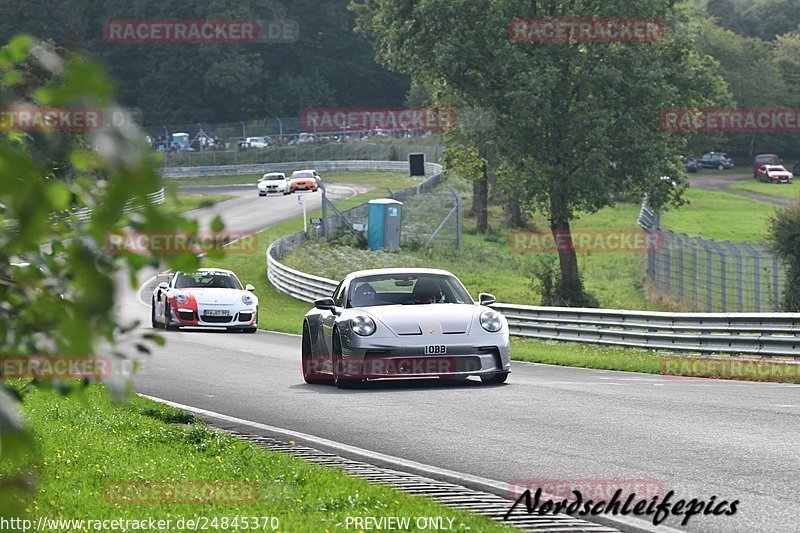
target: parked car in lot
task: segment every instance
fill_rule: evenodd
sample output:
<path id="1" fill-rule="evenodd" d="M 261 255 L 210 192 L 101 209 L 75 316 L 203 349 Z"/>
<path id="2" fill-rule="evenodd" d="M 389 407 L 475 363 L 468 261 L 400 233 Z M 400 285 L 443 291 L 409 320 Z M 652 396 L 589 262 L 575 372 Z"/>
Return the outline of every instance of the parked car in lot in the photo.
<path id="1" fill-rule="evenodd" d="M 183 326 L 204 327 L 224 327 L 231 331 L 253 333 L 257 330 L 258 310 L 258 298 L 251 292 L 255 290 L 249 283 L 244 288 L 236 275 L 230 270 L 211 268 L 202 268 L 194 272 L 176 272 L 168 282 L 161 282 L 154 290 L 151 301 L 151 323 L 153 328 L 163 327 L 172 331 Z"/>
<path id="2" fill-rule="evenodd" d="M 244 140 L 240 141 L 239 145 L 241 149 L 248 148 L 265 148 L 269 147 L 272 143 L 270 137 L 246 137 Z"/>
<path id="3" fill-rule="evenodd" d="M 321 178 L 315 170 L 309 170 L 301 170 L 293 172 L 290 179 L 290 192 L 294 193 L 298 190 L 307 190 L 312 192 L 317 191 Z"/>
<path id="4" fill-rule="evenodd" d="M 286 177 L 284 173 L 265 173 L 257 184 L 259 196 L 266 196 L 270 193 L 281 193 L 285 195 L 290 194 L 290 180 Z"/>
<path id="5" fill-rule="evenodd" d="M 754 178 L 758 179 L 758 172 L 761 167 L 767 165 L 781 165 L 782 161 L 777 154 L 758 154 L 754 157 L 753 164 L 753 168 Z"/>
<path id="6" fill-rule="evenodd" d="M 758 169 L 756 177 L 760 181 L 775 183 L 793 183 L 793 174 L 781 165 L 764 165 Z"/>
<path id="7" fill-rule="evenodd" d="M 693 158 L 689 158 L 682 155 L 681 160 L 684 165 L 685 172 L 697 172 L 701 167 L 697 160 Z"/>
<path id="8" fill-rule="evenodd" d="M 294 145 L 312 143 L 320 142 L 320 138 L 316 134 L 308 133 L 300 133 L 289 142 L 290 145 Z"/>
<path id="9" fill-rule="evenodd" d="M 719 170 L 729 169 L 735 166 L 731 158 L 725 153 L 711 152 L 696 158 L 702 168 L 715 168 Z"/>
<path id="10" fill-rule="evenodd" d="M 330 298 L 316 299 L 315 307 L 305 315 L 302 328 L 302 370 L 305 381 L 312 384 L 332 383 L 341 388 L 355 385 L 365 380 L 388 378 L 425 378 L 464 379 L 478 375 L 484 383 L 499 384 L 505 382 L 510 370 L 510 349 L 508 323 L 502 314 L 488 307 L 496 300 L 492 294 L 481 293 L 476 303 L 458 279 L 448 271 L 416 268 L 389 268 L 354 272 L 346 276 Z"/>

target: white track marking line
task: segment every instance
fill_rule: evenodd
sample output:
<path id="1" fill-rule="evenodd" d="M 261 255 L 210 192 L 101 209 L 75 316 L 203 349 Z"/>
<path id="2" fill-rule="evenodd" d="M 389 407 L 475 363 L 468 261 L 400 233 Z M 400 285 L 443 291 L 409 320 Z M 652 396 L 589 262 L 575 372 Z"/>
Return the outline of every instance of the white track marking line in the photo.
<path id="1" fill-rule="evenodd" d="M 139 393 L 141 397 L 196 414 L 258 429 L 335 450 L 367 458 L 400 467 L 418 471 L 430 476 L 440 476 L 451 479 L 462 484 L 467 483 L 481 487 L 489 492 L 505 495 L 513 494 L 516 489 L 513 485 L 504 482 L 433 466 L 341 443 L 321 437 L 247 420 L 186 405 Z M 655 526 L 643 520 L 620 516 L 606 517 L 602 520 L 593 523 L 607 523 L 628 531 L 662 533 L 679 533 L 682 531 L 663 525 Z"/>

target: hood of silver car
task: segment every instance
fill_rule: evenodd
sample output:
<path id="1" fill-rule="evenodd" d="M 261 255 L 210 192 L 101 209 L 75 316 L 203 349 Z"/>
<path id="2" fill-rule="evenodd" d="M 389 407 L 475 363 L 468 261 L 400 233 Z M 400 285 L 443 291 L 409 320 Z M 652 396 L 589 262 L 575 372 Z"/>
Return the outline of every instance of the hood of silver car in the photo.
<path id="1" fill-rule="evenodd" d="M 401 305 L 379 306 L 364 308 L 364 310 L 384 324 L 397 335 L 450 334 L 467 333 L 478 306 L 463 304 L 419 304 L 417 305 Z"/>

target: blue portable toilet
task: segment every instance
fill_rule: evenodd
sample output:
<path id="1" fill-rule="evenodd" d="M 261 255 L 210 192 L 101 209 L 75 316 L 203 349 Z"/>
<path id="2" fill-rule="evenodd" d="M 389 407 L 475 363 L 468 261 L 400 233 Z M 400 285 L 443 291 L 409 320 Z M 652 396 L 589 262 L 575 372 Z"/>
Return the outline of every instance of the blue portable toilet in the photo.
<path id="1" fill-rule="evenodd" d="M 400 239 L 402 220 L 402 202 L 391 199 L 376 199 L 369 201 L 367 236 L 367 245 L 370 250 L 377 250 L 396 251 L 400 250 Z"/>

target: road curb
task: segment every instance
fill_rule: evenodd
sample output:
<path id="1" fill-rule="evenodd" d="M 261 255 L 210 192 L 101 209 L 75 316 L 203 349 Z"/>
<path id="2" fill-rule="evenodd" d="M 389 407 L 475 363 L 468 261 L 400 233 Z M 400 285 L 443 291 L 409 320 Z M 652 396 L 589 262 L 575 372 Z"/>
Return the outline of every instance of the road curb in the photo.
<path id="1" fill-rule="evenodd" d="M 270 437 L 307 443 L 310 448 L 364 461 L 374 466 L 395 469 L 406 473 L 429 477 L 435 480 L 451 483 L 504 498 L 510 507 L 512 501 L 506 496 L 512 493 L 514 486 L 504 482 L 433 466 L 341 443 L 317 436 L 247 420 L 139 393 L 141 397 L 195 414 L 215 427 L 230 432 L 249 434 L 255 429 Z M 655 526 L 645 521 L 619 516 L 603 516 L 591 516 L 590 520 L 585 517 L 570 517 L 571 521 L 580 520 L 591 524 L 609 527 L 628 533 L 679 533 L 683 531 L 664 525 Z M 555 496 L 543 494 L 545 498 L 549 497 L 555 500 L 562 499 Z M 570 515 L 555 515 L 566 517 Z"/>

